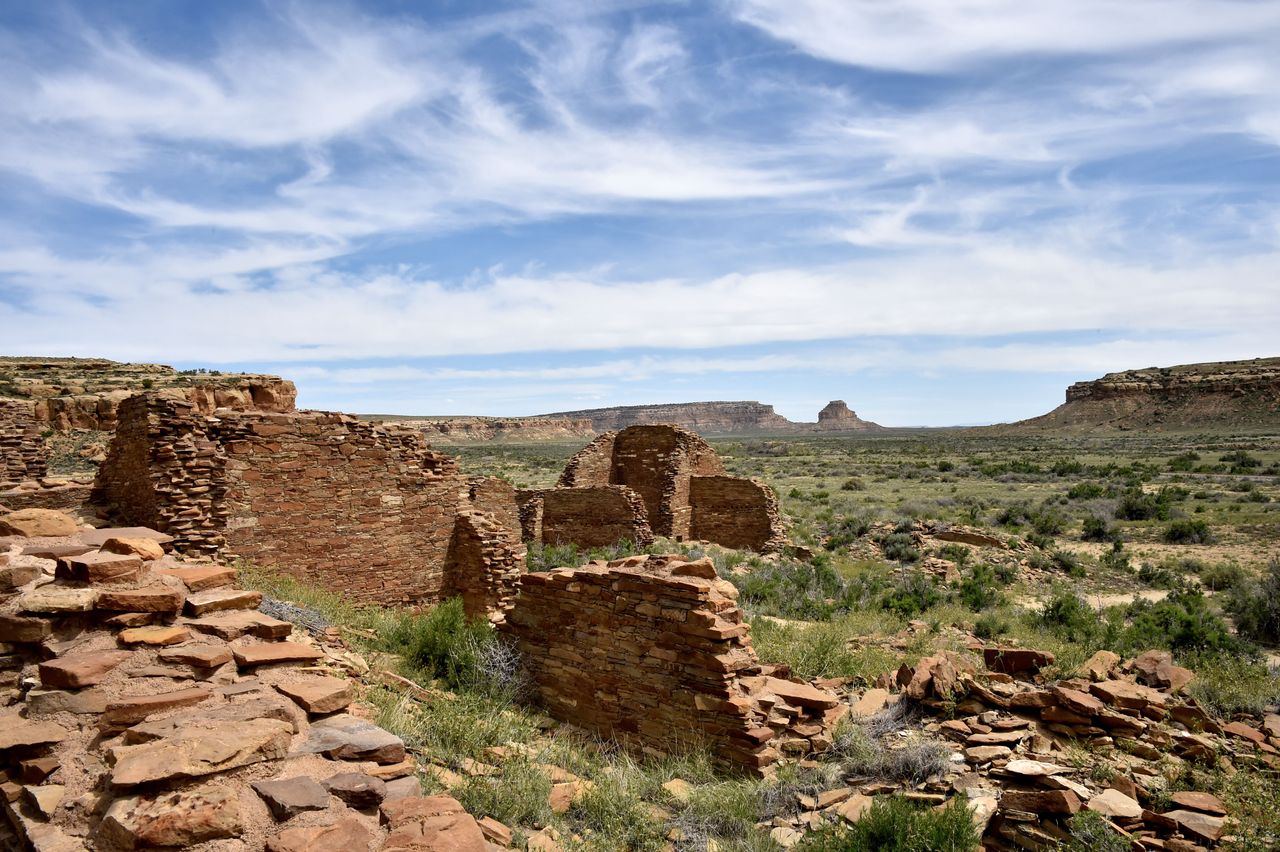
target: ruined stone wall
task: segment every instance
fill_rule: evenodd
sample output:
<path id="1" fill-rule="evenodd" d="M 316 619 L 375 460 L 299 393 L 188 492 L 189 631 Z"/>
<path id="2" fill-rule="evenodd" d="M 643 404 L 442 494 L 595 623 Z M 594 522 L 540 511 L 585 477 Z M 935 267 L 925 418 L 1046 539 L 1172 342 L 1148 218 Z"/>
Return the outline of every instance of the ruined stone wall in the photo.
<path id="1" fill-rule="evenodd" d="M 610 432 L 598 436 L 570 458 L 557 484 L 560 487 L 609 484 L 613 462 L 614 443 L 618 433 Z"/>
<path id="2" fill-rule="evenodd" d="M 770 552 L 780 549 L 787 541 L 785 528 L 778 510 L 777 497 L 769 486 L 757 480 L 722 476 L 695 476 L 690 479 L 689 500 L 692 514 L 691 537 L 696 540 L 711 541 L 731 548 Z"/>
<path id="3" fill-rule="evenodd" d="M 454 590 L 488 597 L 467 603 L 475 611 L 502 604 L 493 577 L 451 579 L 449 565 L 470 571 L 478 564 L 498 578 L 510 578 L 523 561 L 512 488 L 497 480 L 466 480 L 452 459 L 431 450 L 416 430 L 379 425 L 334 412 L 224 413 L 217 417 L 201 416 L 190 403 L 151 394 L 127 400 L 120 408 L 120 425 L 95 487 L 96 501 L 111 507 L 118 521 L 152 527 L 175 536 L 175 549 L 248 559 L 367 602 L 414 605 L 432 603 Z M 463 515 L 470 516 L 462 533 L 454 531 Z M 468 551 L 470 535 L 479 550 Z"/>
<path id="4" fill-rule="evenodd" d="M 525 574 L 516 607 L 508 614 L 506 629 L 516 641 L 530 672 L 537 699 L 551 715 L 640 750 L 662 753 L 683 752 L 703 740 L 721 762 L 751 769 L 762 769 L 778 757 L 769 744 L 775 733 L 753 701 L 742 679 L 761 674 L 741 613 L 722 581 L 682 574 L 682 563 L 665 558 L 635 558 L 606 566 Z"/>
<path id="5" fill-rule="evenodd" d="M 41 426 L 34 421 L 29 406 L 21 402 L 0 400 L 0 481 L 14 482 L 45 477 L 47 473 L 49 451 L 41 433 Z"/>
<path id="6" fill-rule="evenodd" d="M 514 528 L 500 523 L 492 516 L 482 512 L 467 511 L 457 516 L 443 568 L 444 582 L 442 597 L 462 596 L 466 615 L 473 617 L 485 617 L 496 623 L 501 623 L 514 603 L 525 564 L 526 550 Z"/>
<path id="7" fill-rule="evenodd" d="M 524 500 L 535 505 L 526 511 L 522 503 L 522 519 L 528 524 L 525 528 L 526 539 L 550 545 L 575 544 L 583 548 L 605 547 L 626 539 L 642 546 L 651 543 L 653 539 L 643 499 L 629 487 L 604 485 L 556 489 L 524 493 Z"/>

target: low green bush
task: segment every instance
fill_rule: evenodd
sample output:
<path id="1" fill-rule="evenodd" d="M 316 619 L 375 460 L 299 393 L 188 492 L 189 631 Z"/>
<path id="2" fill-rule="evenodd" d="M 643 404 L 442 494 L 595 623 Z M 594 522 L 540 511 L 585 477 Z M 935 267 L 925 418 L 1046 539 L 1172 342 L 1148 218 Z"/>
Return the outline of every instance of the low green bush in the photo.
<path id="1" fill-rule="evenodd" d="M 854 824 L 829 826 L 808 835 L 795 848 L 803 852 L 918 852 L 970 852 L 977 848 L 979 840 L 967 807 L 960 799 L 955 799 L 946 807 L 939 810 L 919 807 L 900 797 L 881 796 L 875 798 L 870 809 Z"/>
<path id="2" fill-rule="evenodd" d="M 1255 580 L 1243 580 L 1234 584 L 1226 597 L 1224 608 L 1232 617 L 1240 635 L 1252 641 L 1274 643 L 1280 641 L 1280 559 L 1272 559 L 1260 577 Z"/>
<path id="3" fill-rule="evenodd" d="M 401 613 L 379 638 L 382 649 L 399 655 L 410 669 L 427 677 L 441 679 L 450 689 L 469 689 L 496 694 L 513 694 L 519 690 L 521 675 L 518 656 L 506 639 L 499 637 L 487 620 L 467 618 L 461 597 L 455 597 L 439 604 L 425 614 Z"/>
<path id="4" fill-rule="evenodd" d="M 1201 519 L 1181 519 L 1173 521 L 1165 530 L 1163 536 L 1166 542 L 1176 544 L 1208 544 L 1213 542 L 1215 538 L 1207 523 Z"/>

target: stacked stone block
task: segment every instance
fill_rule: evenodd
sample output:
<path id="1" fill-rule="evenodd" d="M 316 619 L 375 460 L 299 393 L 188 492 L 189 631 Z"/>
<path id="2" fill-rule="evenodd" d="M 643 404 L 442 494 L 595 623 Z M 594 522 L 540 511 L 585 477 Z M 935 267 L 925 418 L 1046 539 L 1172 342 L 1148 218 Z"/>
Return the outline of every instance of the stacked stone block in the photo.
<path id="1" fill-rule="evenodd" d="M 624 540 L 646 546 L 653 541 L 653 534 L 648 524 L 646 507 L 640 495 L 626 486 L 602 485 L 520 492 L 517 496 L 521 507 L 521 524 L 525 539 L 549 545 L 574 544 L 585 548 L 604 547 Z"/>
<path id="2" fill-rule="evenodd" d="M 834 722 L 835 697 L 807 686 L 769 677 L 754 654 L 733 585 L 717 578 L 709 559 L 690 562 L 678 556 L 638 557 L 524 576 L 520 596 L 504 628 L 516 641 L 529 670 L 537 700 L 554 716 L 643 752 L 671 755 L 705 744 L 721 763 L 760 773 L 778 759 L 780 742 L 800 739 L 785 732 L 797 728 L 815 734 Z"/>
<path id="3" fill-rule="evenodd" d="M 776 496 L 771 488 L 759 480 L 724 476 L 699 476 L 690 478 L 691 534 L 692 539 L 716 542 L 727 547 L 768 552 L 781 549 L 787 542 Z"/>
<path id="4" fill-rule="evenodd" d="M 29 406 L 21 402 L 0 400 L 0 482 L 15 482 L 42 478 L 47 475 L 49 453 L 41 432 L 41 427 L 33 420 Z"/>

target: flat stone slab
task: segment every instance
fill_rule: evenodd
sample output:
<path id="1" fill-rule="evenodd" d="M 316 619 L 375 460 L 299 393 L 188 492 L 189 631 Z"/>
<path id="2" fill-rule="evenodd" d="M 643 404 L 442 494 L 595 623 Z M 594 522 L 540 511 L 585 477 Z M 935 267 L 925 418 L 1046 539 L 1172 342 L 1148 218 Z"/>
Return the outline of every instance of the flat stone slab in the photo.
<path id="1" fill-rule="evenodd" d="M 1180 808 L 1198 811 L 1214 815 L 1225 816 L 1227 811 L 1221 800 L 1215 795 L 1209 793 L 1184 791 L 1171 794 L 1170 798 L 1172 802 Z"/>
<path id="2" fill-rule="evenodd" d="M 52 625 L 48 620 L 36 617 L 13 615 L 0 615 L 0 642 L 19 642 L 28 643 L 39 642 L 52 634 Z"/>
<path id="3" fill-rule="evenodd" d="M 89 531 L 85 531 L 77 536 L 82 543 L 96 547 L 101 547 L 108 540 L 114 538 L 124 538 L 128 539 L 141 538 L 150 539 L 164 545 L 174 541 L 173 537 L 161 532 L 145 527 L 106 527 Z"/>
<path id="4" fill-rule="evenodd" d="M 181 591 L 161 584 L 140 589 L 108 591 L 99 592 L 96 608 L 105 610 L 129 612 L 138 612 L 177 613 L 182 609 L 185 594 Z"/>
<path id="5" fill-rule="evenodd" d="M 200 707 L 160 719 L 144 721 L 134 725 L 124 732 L 124 744 L 131 745 L 177 736 L 190 727 L 211 723 L 247 722 L 257 719 L 271 719 L 287 723 L 295 734 L 298 726 L 295 720 L 296 708 L 275 695 L 239 703 Z"/>
<path id="6" fill-rule="evenodd" d="M 400 738 L 366 720 L 346 714 L 342 714 L 317 721 L 312 724 L 308 738 L 298 750 L 303 753 L 321 753 L 334 758 L 348 760 L 370 760 L 382 764 L 400 763 L 405 757 L 405 746 Z"/>
<path id="7" fill-rule="evenodd" d="M 376 807 L 387 797 L 387 785 L 382 780 L 361 772 L 343 772 L 326 779 L 323 786 L 350 807 L 360 811 Z"/>
<path id="8" fill-rule="evenodd" d="M 41 716 L 64 712 L 80 715 L 98 715 L 105 711 L 108 700 L 106 694 L 96 689 L 90 688 L 77 691 L 34 689 L 27 693 L 26 702 L 27 712 L 32 716 Z"/>
<path id="9" fill-rule="evenodd" d="M 64 689 L 76 689 L 94 685 L 100 682 L 116 667 L 133 656 L 131 651 L 107 651 L 69 655 L 39 664 L 38 669 L 41 684 L 47 688 Z"/>
<path id="10" fill-rule="evenodd" d="M 764 690 L 781 698 L 789 704 L 800 707 L 823 710 L 832 709 L 839 703 L 835 695 L 819 690 L 808 684 L 801 684 L 769 676 L 765 681 Z"/>
<path id="11" fill-rule="evenodd" d="M 374 838 L 372 831 L 353 815 L 324 826 L 287 828 L 268 840 L 266 846 L 267 852 L 349 852 L 368 849 Z M 472 852 L 471 848 L 453 845 L 416 845 L 414 849 L 423 850 L 439 849 L 443 852 Z M 482 848 L 475 852 L 484 852 Z"/>
<path id="12" fill-rule="evenodd" d="M 256 609 L 262 601 L 262 593 L 257 591 L 217 588 L 188 594 L 185 605 L 187 613 L 192 616 L 201 616 L 209 612 L 240 609 Z"/>
<path id="13" fill-rule="evenodd" d="M 153 646 L 164 646 L 182 643 L 190 639 L 190 631 L 180 626 L 171 626 L 157 625 L 129 628 L 121 631 L 117 636 L 117 641 L 123 644 L 141 644 Z"/>
<path id="14" fill-rule="evenodd" d="M 34 544 L 23 547 L 22 555 L 33 556 L 39 558 L 55 560 L 62 558 L 81 555 L 97 549 L 93 546 L 81 544 Z"/>
<path id="15" fill-rule="evenodd" d="M 55 578 L 91 584 L 130 582 L 138 577 L 144 562 L 136 555 L 115 554 L 98 551 L 92 551 L 81 555 L 61 558 L 57 562 Z"/>
<path id="16" fill-rule="evenodd" d="M 1088 810 L 1093 811 L 1110 818 L 1133 819 L 1142 816 L 1143 808 L 1139 803 L 1119 790 L 1107 789 L 1090 798 L 1086 806 Z"/>
<path id="17" fill-rule="evenodd" d="M 330 800 L 330 793 L 315 779 L 303 775 L 291 778 L 270 780 L 254 782 L 251 786 L 263 800 L 274 817 L 277 821 L 285 821 L 302 812 L 316 810 L 327 810 Z"/>
<path id="18" fill-rule="evenodd" d="M 45 745 L 59 742 L 68 736 L 68 731 L 60 725 L 52 722 L 40 722 L 27 720 L 12 714 L 0 715 L 0 752 L 13 748 Z"/>
<path id="19" fill-rule="evenodd" d="M 310 646 L 292 642 L 280 641 L 237 646 L 231 649 L 238 665 L 242 667 L 251 667 L 270 664 L 312 661 L 324 657 L 322 652 Z"/>
<path id="20" fill-rule="evenodd" d="M 275 719 L 257 719 L 248 721 L 192 723 L 172 737 L 138 745 L 119 746 L 112 750 L 115 761 L 110 776 L 112 783 L 123 786 L 173 779 L 198 777 L 256 763 L 283 758 L 288 750 L 293 730 L 289 724 Z"/>
<path id="21" fill-rule="evenodd" d="M 211 692 L 199 686 L 187 689 L 158 694 L 121 697 L 109 703 L 103 717 L 104 722 L 110 724 L 134 723 L 139 722 L 154 714 L 197 704 L 208 698 Z"/>
<path id="22" fill-rule="evenodd" d="M 182 581 L 192 593 L 225 586 L 233 583 L 238 573 L 235 569 L 226 566 L 210 565 L 205 565 L 185 567 L 166 567 L 152 568 L 155 575 L 175 577 Z"/>
<path id="23" fill-rule="evenodd" d="M 165 662 L 178 663 L 204 669 L 212 669 L 231 661 L 233 656 L 229 647 L 219 644 L 199 644 L 165 649 L 159 652 L 158 657 Z"/>
<path id="24" fill-rule="evenodd" d="M 276 689 L 293 700 L 309 713 L 318 714 L 332 713 L 342 709 L 351 703 L 355 696 L 354 688 L 350 681 L 339 678 L 327 677 L 309 677 L 276 685 Z"/>
<path id="25" fill-rule="evenodd" d="M 72 588 L 48 585 L 24 594 L 19 602 L 19 610 L 24 612 L 56 614 L 86 612 L 94 610 L 99 591 L 89 588 Z"/>
<path id="26" fill-rule="evenodd" d="M 291 634 L 292 624 L 252 610 L 231 612 L 209 616 L 188 622 L 188 626 L 200 632 L 210 634 L 229 641 L 248 635 L 270 640 L 282 639 Z"/>
<path id="27" fill-rule="evenodd" d="M 201 789 L 173 791 L 147 796 L 122 797 L 114 801 L 102 820 L 99 831 L 118 848 L 188 848 L 208 841 L 239 836 L 242 830 L 239 802 L 236 791 L 225 786 L 211 785 Z"/>

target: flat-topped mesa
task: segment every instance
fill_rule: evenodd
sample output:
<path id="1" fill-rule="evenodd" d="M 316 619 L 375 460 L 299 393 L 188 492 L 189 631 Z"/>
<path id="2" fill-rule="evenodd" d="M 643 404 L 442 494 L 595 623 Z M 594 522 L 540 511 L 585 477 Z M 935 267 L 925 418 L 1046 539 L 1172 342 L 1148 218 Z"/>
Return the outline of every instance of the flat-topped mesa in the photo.
<path id="1" fill-rule="evenodd" d="M 1267 427 L 1280 425 L 1280 357 L 1253 360 L 1195 364 L 1125 371 L 1105 375 L 1099 379 L 1072 384 L 1067 390 L 1064 404 L 1045 415 L 996 428 L 1017 431 L 1096 429 L 1189 429 L 1211 427 Z"/>
<path id="2" fill-rule="evenodd" d="M 464 477 L 453 458 L 431 450 L 417 430 L 383 425 L 332 412 L 220 412 L 217 417 L 205 417 L 192 404 L 160 394 L 143 394 L 128 399 L 120 406 L 120 424 L 96 481 L 93 498 L 122 523 L 151 527 L 172 535 L 178 552 L 244 559 L 275 568 L 364 602 L 420 606 L 460 593 L 470 615 L 486 614 L 498 621 L 509 604 L 525 559 L 513 487 L 500 479 Z"/>
<path id="3" fill-rule="evenodd" d="M 595 430 L 602 432 L 620 430 L 635 425 L 673 424 L 703 435 L 737 435 L 742 434 L 775 435 L 838 431 L 878 431 L 884 427 L 861 419 L 839 399 L 830 403 L 820 412 L 818 422 L 794 422 L 777 413 L 773 406 L 754 401 L 719 401 L 615 407 L 556 413 L 541 416 L 545 418 L 572 418 L 589 420 Z"/>
<path id="4" fill-rule="evenodd" d="M 785 752 L 796 756 L 823 749 L 838 714 L 836 696 L 805 684 L 777 678 L 755 656 L 733 585 L 717 577 L 711 560 L 669 556 L 641 556 L 524 576 L 520 596 L 503 629 L 514 638 L 528 667 L 535 700 L 553 716 L 645 753 L 679 754 L 701 739 L 720 763 L 762 773 Z"/>
<path id="5" fill-rule="evenodd" d="M 166 365 L 121 363 L 104 359 L 0 357 L 0 393 L 26 405 L 34 420 L 58 431 L 75 429 L 109 431 L 115 428 L 118 404 L 134 394 L 147 391 L 166 392 L 191 403 L 200 412 L 208 415 L 219 409 L 289 412 L 295 409 L 296 389 L 292 383 L 277 376 L 206 371 L 178 371 Z"/>
<path id="6" fill-rule="evenodd" d="M 592 422 L 584 418 L 550 417 L 514 417 L 508 418 L 458 417 L 403 418 L 391 416 L 376 418 L 383 422 L 410 426 L 421 431 L 434 441 L 442 443 L 490 441 L 506 441 L 515 442 L 589 438 L 596 434 Z"/>
<path id="7" fill-rule="evenodd" d="M 570 459 L 555 489 L 518 493 L 525 540 L 551 544 L 571 543 L 588 548 L 625 538 L 643 544 L 653 533 L 680 541 L 697 540 L 765 552 L 780 550 L 788 540 L 773 490 L 758 480 L 729 477 L 716 451 L 694 432 L 671 424 L 634 426 L 601 435 Z"/>

